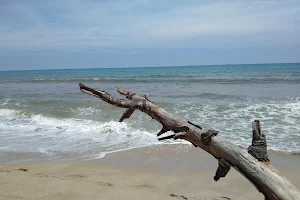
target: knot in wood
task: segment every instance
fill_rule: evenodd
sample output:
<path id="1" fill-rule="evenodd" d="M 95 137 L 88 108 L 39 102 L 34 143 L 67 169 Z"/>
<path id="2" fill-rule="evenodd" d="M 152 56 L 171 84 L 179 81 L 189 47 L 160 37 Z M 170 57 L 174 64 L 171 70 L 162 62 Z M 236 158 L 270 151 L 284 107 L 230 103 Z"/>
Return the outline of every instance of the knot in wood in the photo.
<path id="1" fill-rule="evenodd" d="M 132 96 L 136 95 L 136 93 L 128 92 L 126 94 L 126 98 L 131 100 L 132 98 Z"/>
<path id="2" fill-rule="evenodd" d="M 201 134 L 201 142 L 205 144 L 207 146 L 208 146 L 211 140 L 211 138 L 217 135 L 218 135 L 218 131 L 211 130 L 207 130 L 207 131 Z"/>

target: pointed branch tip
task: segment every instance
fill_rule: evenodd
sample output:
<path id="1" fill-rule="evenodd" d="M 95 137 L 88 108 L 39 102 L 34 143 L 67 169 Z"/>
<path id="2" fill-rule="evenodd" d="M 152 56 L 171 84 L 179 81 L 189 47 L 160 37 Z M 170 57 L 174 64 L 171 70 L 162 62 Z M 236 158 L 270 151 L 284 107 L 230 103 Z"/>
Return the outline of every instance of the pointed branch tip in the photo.
<path id="1" fill-rule="evenodd" d="M 125 110 L 125 111 L 121 117 L 119 121 L 120 122 L 124 121 L 124 119 L 129 118 L 130 118 L 130 117 L 133 113 L 135 110 L 135 109 L 128 108 L 128 109 Z"/>
<path id="2" fill-rule="evenodd" d="M 202 129 L 202 127 L 189 121 L 188 122 L 188 123 L 200 129 Z"/>
<path id="3" fill-rule="evenodd" d="M 231 166 L 228 162 L 223 159 L 219 159 L 219 162 L 218 167 L 216 173 L 214 177 L 214 180 L 217 181 L 221 178 L 226 176 L 230 169 L 230 165 Z"/>
<path id="4" fill-rule="evenodd" d="M 121 95 L 125 95 L 129 92 L 121 88 L 118 88 L 117 90 Z"/>
<path id="5" fill-rule="evenodd" d="M 173 134 L 171 135 L 159 138 L 157 139 L 160 141 L 168 139 L 173 139 L 175 135 L 176 134 Z"/>
<path id="6" fill-rule="evenodd" d="M 157 133 L 157 136 L 159 136 L 171 130 L 169 130 L 169 129 L 164 126 L 163 127 L 162 129 L 161 129 L 159 133 Z"/>

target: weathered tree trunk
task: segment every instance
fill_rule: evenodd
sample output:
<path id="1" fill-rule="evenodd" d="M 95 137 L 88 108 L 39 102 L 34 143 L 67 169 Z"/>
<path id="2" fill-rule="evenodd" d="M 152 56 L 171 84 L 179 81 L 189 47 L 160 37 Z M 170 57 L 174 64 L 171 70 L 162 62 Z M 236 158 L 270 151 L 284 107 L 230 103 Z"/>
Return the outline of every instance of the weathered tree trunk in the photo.
<path id="1" fill-rule="evenodd" d="M 183 119 L 177 118 L 173 116 L 163 109 L 159 107 L 149 100 L 147 96 L 140 96 L 134 93 L 122 89 L 118 89 L 119 93 L 126 96 L 127 100 L 114 98 L 104 91 L 99 91 L 84 85 L 80 83 L 79 85 L 82 92 L 99 98 L 112 105 L 126 109 L 120 120 L 120 122 L 129 117 L 137 109 L 147 114 L 161 124 L 162 124 L 162 130 L 156 135 L 159 136 L 168 131 L 173 131 L 174 134 L 159 138 L 159 140 L 170 139 L 183 139 L 191 142 L 194 146 L 202 148 L 213 156 L 218 160 L 219 164 L 216 174 L 214 178 L 217 182 L 221 177 L 225 177 L 231 167 L 233 167 L 254 184 L 258 191 L 262 193 L 267 200 L 293 200 L 300 199 L 300 191 L 285 178 L 279 175 L 279 173 L 276 169 L 272 167 L 267 156 L 265 136 L 261 133 L 259 121 L 253 122 L 253 140 L 252 145 L 248 148 L 249 152 L 246 150 L 219 136 L 217 131 L 211 130 L 202 130 L 201 127 Z"/>

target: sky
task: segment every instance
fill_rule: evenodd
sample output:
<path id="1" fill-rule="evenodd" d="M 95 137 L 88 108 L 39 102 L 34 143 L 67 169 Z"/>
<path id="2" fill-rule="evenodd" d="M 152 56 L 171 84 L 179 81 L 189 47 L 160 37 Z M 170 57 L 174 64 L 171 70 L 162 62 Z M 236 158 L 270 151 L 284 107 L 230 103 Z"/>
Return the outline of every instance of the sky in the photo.
<path id="1" fill-rule="evenodd" d="M 0 70 L 54 69 L 59 68 L 94 68 L 127 67 L 169 66 L 192 65 L 229 64 L 256 63 L 282 63 L 300 62 L 300 0 L 261 0 L 257 1 L 235 0 L 213 0 L 209 1 L 197 0 L 129 0 L 84 0 L 53 0 L 49 1 L 31 0 L 24 1 L 10 0 L 0 0 Z"/>

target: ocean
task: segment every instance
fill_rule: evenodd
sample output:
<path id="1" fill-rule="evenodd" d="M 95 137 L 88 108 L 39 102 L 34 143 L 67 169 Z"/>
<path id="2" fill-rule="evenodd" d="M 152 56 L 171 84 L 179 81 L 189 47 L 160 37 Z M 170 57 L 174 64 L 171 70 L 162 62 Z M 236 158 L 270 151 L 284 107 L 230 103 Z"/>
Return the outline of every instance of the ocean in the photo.
<path id="1" fill-rule="evenodd" d="M 80 93 L 78 83 L 82 82 L 88 86 L 107 91 L 111 95 L 122 98 L 115 90 L 120 87 L 142 95 L 148 94 L 150 100 L 174 115 L 188 120 L 201 126 L 205 129 L 212 129 L 220 131 L 220 135 L 243 147 L 247 147 L 251 144 L 252 134 L 251 122 L 256 119 L 261 121 L 262 131 L 267 135 L 268 150 L 290 153 L 300 153 L 300 64 L 255 64 L 248 65 L 181 66 L 169 67 L 78 69 L 48 70 L 9 71 L 0 71 L 0 157 L 6 158 L 11 162 L 40 160 L 45 161 L 87 160 L 100 158 L 109 153 L 140 147 L 166 144 L 189 143 L 182 141 L 167 141 L 161 142 L 157 140 L 156 134 L 161 128 L 160 124 L 140 112 L 135 112 L 131 118 L 119 123 L 118 121 L 124 110 L 110 105 L 96 98 Z"/>

